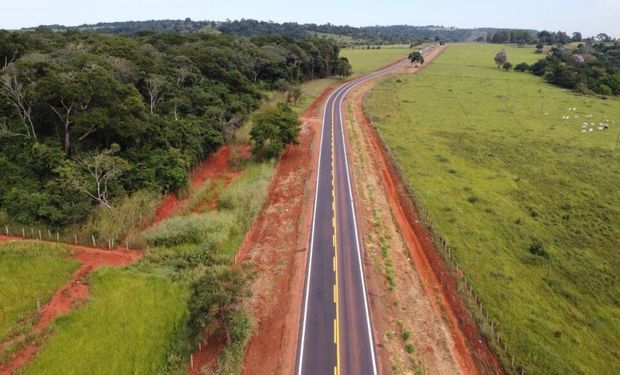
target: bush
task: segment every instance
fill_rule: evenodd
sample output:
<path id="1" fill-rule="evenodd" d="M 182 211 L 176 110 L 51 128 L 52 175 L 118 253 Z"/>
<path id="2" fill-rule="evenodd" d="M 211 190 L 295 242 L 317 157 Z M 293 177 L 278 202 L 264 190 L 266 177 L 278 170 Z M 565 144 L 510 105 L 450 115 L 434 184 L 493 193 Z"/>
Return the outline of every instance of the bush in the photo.
<path id="1" fill-rule="evenodd" d="M 541 240 L 535 239 L 530 245 L 528 249 L 529 252 L 533 255 L 542 257 L 546 259 L 549 259 L 549 255 L 545 249 L 544 245 Z"/>
<path id="2" fill-rule="evenodd" d="M 515 71 L 522 72 L 528 71 L 530 68 L 530 66 L 526 63 L 519 63 L 521 64 L 517 64 L 514 68 Z"/>
<path id="3" fill-rule="evenodd" d="M 504 66 L 502 66 L 505 71 L 508 71 L 512 69 L 513 65 L 512 63 L 508 62 L 507 62 L 502 65 Z"/>
<path id="4" fill-rule="evenodd" d="M 283 103 L 278 103 L 276 107 L 269 108 L 255 115 L 253 125 L 249 135 L 254 143 L 253 151 L 254 155 L 269 157 L 278 157 L 287 145 L 291 143 L 297 143 L 301 122 L 297 114 L 287 105 Z"/>
<path id="5" fill-rule="evenodd" d="M 407 341 L 410 337 L 411 333 L 408 331 L 404 331 L 401 336 L 404 341 Z"/>
<path id="6" fill-rule="evenodd" d="M 534 75 L 539 76 L 543 76 L 548 65 L 548 63 L 546 59 L 542 59 L 530 66 L 530 70 Z"/>

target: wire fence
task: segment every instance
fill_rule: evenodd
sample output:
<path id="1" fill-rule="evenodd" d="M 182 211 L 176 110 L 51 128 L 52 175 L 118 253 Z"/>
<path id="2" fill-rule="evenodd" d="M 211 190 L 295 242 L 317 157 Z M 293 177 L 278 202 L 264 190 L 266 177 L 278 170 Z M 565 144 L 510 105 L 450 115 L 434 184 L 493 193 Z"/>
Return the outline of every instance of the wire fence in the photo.
<path id="1" fill-rule="evenodd" d="M 3 230 L 5 236 L 44 241 L 62 243 L 72 245 L 96 248 L 110 250 L 142 250 L 145 248 L 143 242 L 130 236 L 124 238 L 118 233 L 112 233 L 108 235 L 84 234 L 75 234 L 65 233 L 45 227 L 37 226 L 25 226 L 5 224 Z"/>
<path id="2" fill-rule="evenodd" d="M 464 273 L 453 250 L 448 239 L 441 234 L 419 195 L 410 182 L 403 170 L 372 120 L 371 115 L 366 111 L 367 106 L 365 101 L 363 108 L 366 116 L 368 118 L 382 148 L 402 182 L 407 193 L 413 204 L 418 217 L 420 221 L 430 234 L 436 248 L 455 278 L 459 292 L 469 306 L 472 314 L 487 341 L 501 360 L 505 371 L 510 374 L 525 375 L 523 364 L 511 351 L 501 332 L 501 325 L 493 319 L 484 307 L 482 299 L 473 287 L 471 282 Z"/>

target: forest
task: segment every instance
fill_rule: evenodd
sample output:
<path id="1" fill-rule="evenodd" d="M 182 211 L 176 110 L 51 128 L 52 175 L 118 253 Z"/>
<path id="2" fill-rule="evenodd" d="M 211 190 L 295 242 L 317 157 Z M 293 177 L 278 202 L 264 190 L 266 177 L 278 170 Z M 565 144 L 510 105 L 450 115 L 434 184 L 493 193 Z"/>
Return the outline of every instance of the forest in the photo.
<path id="1" fill-rule="evenodd" d="M 607 96 L 620 95 L 620 43 L 598 43 L 586 42 L 579 44 L 576 48 L 562 47 L 564 46 L 553 47 L 548 55 L 531 66 L 530 70 L 535 75 L 544 77 L 547 82 L 565 88 L 579 91 L 583 93 L 594 93 Z"/>
<path id="2" fill-rule="evenodd" d="M 141 32 L 132 37 L 71 29 L 61 32 L 39 27 L 34 31 L 18 32 L 0 31 L 0 181 L 0 219 L 23 224 L 41 224 L 58 228 L 82 221 L 96 207 L 112 207 L 115 201 L 138 191 L 173 192 L 185 189 L 190 168 L 234 136 L 236 130 L 263 101 L 265 91 L 284 86 L 293 87 L 303 81 L 336 74 L 339 67 L 339 48 L 330 40 L 309 38 L 298 41 L 286 36 L 266 35 L 247 38 L 223 34 Z"/>
<path id="3" fill-rule="evenodd" d="M 145 32 L 209 33 L 223 33 L 240 36 L 251 37 L 267 34 L 273 34 L 284 35 L 298 39 L 312 38 L 318 33 L 324 36 L 334 35 L 350 37 L 351 41 L 345 43 L 340 46 L 347 46 L 373 44 L 409 44 L 420 40 L 465 41 L 493 41 L 493 36 L 498 35 L 494 40 L 505 39 L 505 35 L 521 35 L 515 41 L 523 39 L 523 34 L 527 40 L 536 35 L 536 30 L 511 30 L 491 28 L 479 28 L 471 29 L 430 25 L 426 26 L 396 25 L 355 27 L 346 25 L 320 24 L 299 24 L 294 22 L 280 23 L 247 19 L 220 21 L 195 21 L 188 18 L 183 20 L 160 20 L 101 23 L 71 27 L 60 25 L 49 25 L 48 28 L 58 31 L 72 30 L 89 31 L 97 31 L 132 36 L 139 35 Z"/>

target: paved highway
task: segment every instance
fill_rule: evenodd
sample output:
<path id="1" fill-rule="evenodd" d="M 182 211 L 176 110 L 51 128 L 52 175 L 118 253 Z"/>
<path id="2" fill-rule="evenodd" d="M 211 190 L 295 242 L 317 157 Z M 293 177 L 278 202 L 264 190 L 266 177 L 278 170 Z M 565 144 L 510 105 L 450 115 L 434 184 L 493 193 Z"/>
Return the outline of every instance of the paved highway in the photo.
<path id="1" fill-rule="evenodd" d="M 297 353 L 297 375 L 347 374 L 376 375 L 378 370 L 375 356 L 374 345 L 362 260 L 362 252 L 358 230 L 343 127 L 342 110 L 343 101 L 350 90 L 370 79 L 386 74 L 409 62 L 405 60 L 382 70 L 368 74 L 342 85 L 331 93 L 326 102 L 324 110 L 313 216 L 306 275 L 305 293 L 303 301 L 300 333 Z"/>

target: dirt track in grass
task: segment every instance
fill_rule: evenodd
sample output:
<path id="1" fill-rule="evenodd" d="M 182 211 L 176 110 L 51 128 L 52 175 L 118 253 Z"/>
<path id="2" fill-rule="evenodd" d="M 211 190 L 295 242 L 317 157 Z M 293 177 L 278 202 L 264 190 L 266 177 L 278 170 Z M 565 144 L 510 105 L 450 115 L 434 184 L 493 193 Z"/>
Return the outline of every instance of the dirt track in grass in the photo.
<path id="1" fill-rule="evenodd" d="M 87 276 L 93 271 L 104 266 L 111 267 L 121 267 L 129 265 L 139 259 L 143 253 L 139 251 L 125 251 L 120 248 L 115 250 L 105 250 L 68 245 L 73 255 L 81 264 L 67 283 L 57 290 L 48 303 L 41 306 L 38 320 L 32 330 L 35 335 L 45 335 L 47 326 L 57 317 L 67 314 L 74 308 L 86 302 L 89 294 Z M 39 349 L 39 345 L 29 337 L 20 335 L 4 343 L 0 343 L 0 349 L 14 344 L 24 345 L 5 363 L 0 364 L 0 374 L 12 374 L 34 358 Z M 0 242 L 25 241 L 21 238 L 0 236 Z M 27 240 L 34 242 L 38 241 Z"/>

